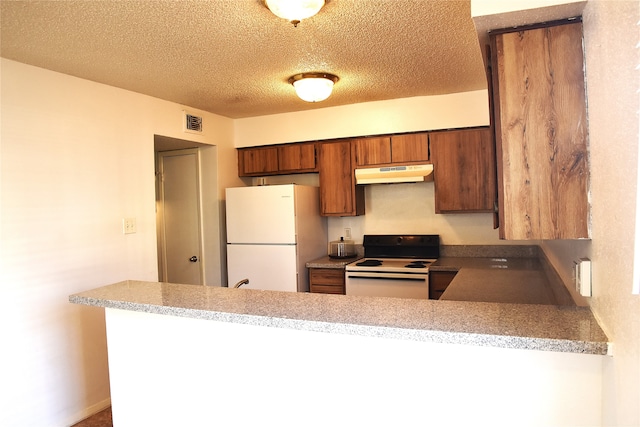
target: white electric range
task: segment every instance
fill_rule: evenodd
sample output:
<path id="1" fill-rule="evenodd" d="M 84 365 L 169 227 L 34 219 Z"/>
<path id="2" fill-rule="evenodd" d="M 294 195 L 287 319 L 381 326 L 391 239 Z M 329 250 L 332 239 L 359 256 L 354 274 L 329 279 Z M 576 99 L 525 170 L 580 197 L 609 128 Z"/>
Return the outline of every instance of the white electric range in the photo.
<path id="1" fill-rule="evenodd" d="M 439 255 L 439 235 L 365 235 L 363 241 L 365 258 L 348 264 L 345 269 L 345 289 L 347 295 L 372 296 L 425 299 L 429 299 L 429 283 L 428 276 L 429 266 L 436 261 Z"/>

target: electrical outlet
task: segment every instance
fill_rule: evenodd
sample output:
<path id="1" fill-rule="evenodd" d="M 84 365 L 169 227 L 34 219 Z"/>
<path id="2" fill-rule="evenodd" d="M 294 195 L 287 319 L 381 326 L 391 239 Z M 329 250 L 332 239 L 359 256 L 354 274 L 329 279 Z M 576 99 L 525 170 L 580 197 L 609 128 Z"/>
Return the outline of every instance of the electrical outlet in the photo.
<path id="1" fill-rule="evenodd" d="M 351 233 L 351 228 L 344 228 L 344 236 L 345 240 L 350 240 L 352 236 Z"/>
<path id="2" fill-rule="evenodd" d="M 136 219 L 134 218 L 123 218 L 123 234 L 131 234 L 136 233 Z"/>
<path id="3" fill-rule="evenodd" d="M 573 264 L 575 264 L 575 277 L 576 291 L 580 293 L 583 297 L 591 297 L 591 261 L 587 258 L 582 258 Z"/>

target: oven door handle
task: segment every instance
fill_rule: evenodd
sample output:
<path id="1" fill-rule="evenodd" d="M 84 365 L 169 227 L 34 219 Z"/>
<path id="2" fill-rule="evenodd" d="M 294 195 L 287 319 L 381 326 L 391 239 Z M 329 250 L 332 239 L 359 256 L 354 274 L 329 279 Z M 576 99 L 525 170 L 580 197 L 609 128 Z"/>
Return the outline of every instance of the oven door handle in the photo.
<path id="1" fill-rule="evenodd" d="M 410 280 L 421 281 L 425 281 L 428 276 L 428 273 L 414 274 L 390 273 L 371 273 L 351 272 L 347 272 L 346 277 L 350 279 L 356 279 L 379 280 L 403 280 L 405 281 Z"/>

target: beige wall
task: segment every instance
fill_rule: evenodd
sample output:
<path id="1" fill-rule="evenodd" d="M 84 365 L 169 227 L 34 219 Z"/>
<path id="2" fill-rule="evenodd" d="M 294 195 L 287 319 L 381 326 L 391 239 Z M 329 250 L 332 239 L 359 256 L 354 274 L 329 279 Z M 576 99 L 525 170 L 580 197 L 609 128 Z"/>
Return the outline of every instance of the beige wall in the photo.
<path id="1" fill-rule="evenodd" d="M 592 243 L 574 242 L 570 244 L 559 242 L 546 242 L 543 247 L 546 253 L 555 260 L 556 269 L 570 275 L 572 260 L 584 256 L 590 256 L 593 264 L 593 296 L 588 303 L 613 344 L 613 357 L 606 360 L 603 399 L 604 426 L 640 425 L 640 296 L 632 294 L 634 257 L 635 217 L 637 195 L 638 149 L 639 135 L 638 114 L 640 107 L 638 92 L 640 55 L 636 45 L 639 40 L 640 3 L 636 1 L 589 1 L 583 14 L 585 39 L 591 172 L 592 212 Z"/>
<path id="2" fill-rule="evenodd" d="M 487 90 L 470 92 L 436 96 L 425 96 L 364 103 L 344 106 L 324 108 L 308 111 L 271 115 L 235 120 L 234 124 L 235 130 L 234 138 L 236 147 L 242 147 L 358 136 L 477 126 L 489 125 Z"/>
<path id="3" fill-rule="evenodd" d="M 109 392 L 103 310 L 68 304 L 68 294 L 130 278 L 157 280 L 154 175 L 154 134 L 218 145 L 220 186 L 238 185 L 232 139 L 233 126 L 230 119 L 204 113 L 205 132 L 202 136 L 182 133 L 182 106 L 153 98 L 2 59 L 1 66 L 1 204 L 0 291 L 3 350 L 0 354 L 0 425 L 66 426 L 108 403 Z M 136 217 L 137 233 L 128 235 L 121 234 L 122 217 Z"/>

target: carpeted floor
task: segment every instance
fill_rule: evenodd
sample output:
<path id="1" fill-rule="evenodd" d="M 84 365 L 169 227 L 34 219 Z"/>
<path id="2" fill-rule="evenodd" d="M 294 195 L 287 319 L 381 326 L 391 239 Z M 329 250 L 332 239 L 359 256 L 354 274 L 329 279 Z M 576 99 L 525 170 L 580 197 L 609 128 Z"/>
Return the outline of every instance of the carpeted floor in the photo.
<path id="1" fill-rule="evenodd" d="M 111 409 L 110 407 L 70 427 L 113 427 Z"/>

